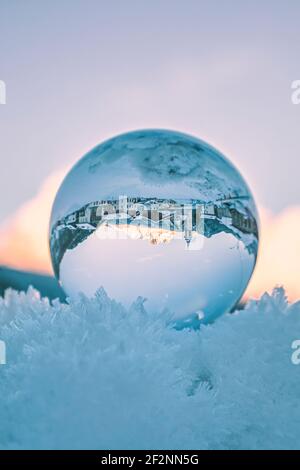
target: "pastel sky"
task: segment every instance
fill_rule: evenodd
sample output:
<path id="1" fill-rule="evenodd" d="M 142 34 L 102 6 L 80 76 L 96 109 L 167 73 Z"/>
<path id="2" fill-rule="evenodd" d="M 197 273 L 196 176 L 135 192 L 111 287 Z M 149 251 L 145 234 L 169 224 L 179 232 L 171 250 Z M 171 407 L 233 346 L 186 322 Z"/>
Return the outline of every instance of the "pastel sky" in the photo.
<path id="1" fill-rule="evenodd" d="M 0 79 L 5 81 L 7 88 L 7 105 L 0 105 L 0 188 L 0 221 L 7 226 L 27 203 L 57 174 L 61 174 L 82 155 L 105 138 L 131 129 L 151 127 L 176 129 L 196 135 L 220 149 L 240 169 L 252 188 L 260 207 L 264 207 L 275 220 L 300 206 L 299 174 L 300 170 L 300 106 L 293 105 L 291 99 L 291 83 L 300 78 L 299 1 L 255 0 L 212 0 L 208 1 L 194 0 L 111 1 L 91 0 L 0 0 Z M 39 220 L 26 220 L 26 224 L 38 226 Z M 0 262 L 5 261 L 4 252 L 0 250 Z M 41 267 L 33 262 L 32 267 Z"/>

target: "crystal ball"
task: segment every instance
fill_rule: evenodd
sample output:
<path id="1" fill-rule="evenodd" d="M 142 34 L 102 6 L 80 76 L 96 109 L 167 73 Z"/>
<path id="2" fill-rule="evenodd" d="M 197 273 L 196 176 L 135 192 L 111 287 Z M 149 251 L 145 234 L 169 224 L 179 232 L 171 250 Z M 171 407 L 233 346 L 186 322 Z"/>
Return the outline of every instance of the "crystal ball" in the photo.
<path id="1" fill-rule="evenodd" d="M 56 195 L 51 215 L 49 239 L 54 273 L 68 296 L 73 299 L 82 293 L 91 298 L 102 286 L 108 295 L 128 307 L 139 297 L 145 298 L 145 308 L 150 312 L 168 312 L 178 324 L 195 326 L 200 323 L 209 323 L 235 306 L 243 295 L 255 266 L 258 248 L 258 216 L 253 196 L 238 170 L 217 150 L 200 139 L 182 133 L 165 130 L 140 130 L 119 135 L 100 144 L 84 156 L 68 173 Z"/>

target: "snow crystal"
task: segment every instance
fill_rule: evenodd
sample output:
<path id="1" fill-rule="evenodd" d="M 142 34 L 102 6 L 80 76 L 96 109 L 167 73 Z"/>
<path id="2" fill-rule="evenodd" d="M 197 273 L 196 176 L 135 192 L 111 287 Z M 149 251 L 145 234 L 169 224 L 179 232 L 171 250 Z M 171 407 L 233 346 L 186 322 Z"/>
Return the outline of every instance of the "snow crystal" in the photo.
<path id="1" fill-rule="evenodd" d="M 283 289 L 276 289 L 272 295 L 265 294 L 260 301 L 251 301 L 244 310 L 221 318 L 213 325 L 204 327 L 199 331 L 177 331 L 167 326 L 171 319 L 163 315 L 150 316 L 145 309 L 141 298 L 127 311 L 101 291 L 91 300 L 84 298 L 68 305 L 41 299 L 36 291 L 30 288 L 27 294 L 7 291 L 4 299 L 0 298 L 0 339 L 6 343 L 6 365 L 0 365 L 0 449 L 82 449 L 86 448 L 109 449 L 300 449 L 299 427 L 300 423 L 300 368 L 292 364 L 292 343 L 300 337 L 300 304 L 288 305 Z"/>

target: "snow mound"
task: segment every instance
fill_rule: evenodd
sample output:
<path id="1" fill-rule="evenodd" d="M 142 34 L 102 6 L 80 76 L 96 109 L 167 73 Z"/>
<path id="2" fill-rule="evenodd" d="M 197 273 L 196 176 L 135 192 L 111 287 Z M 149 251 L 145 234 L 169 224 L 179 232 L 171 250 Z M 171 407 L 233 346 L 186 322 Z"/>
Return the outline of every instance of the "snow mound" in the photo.
<path id="1" fill-rule="evenodd" d="M 300 368 L 291 363 L 293 341 L 300 338 L 300 304 L 288 305 L 283 289 L 276 289 L 271 296 L 265 294 L 260 301 L 250 301 L 245 310 L 221 318 L 213 325 L 204 327 L 199 331 L 177 331 L 165 325 L 171 320 L 164 315 L 150 316 L 139 298 L 128 312 L 100 290 L 93 300 L 83 298 L 68 305 L 41 299 L 36 291 L 30 288 L 27 294 L 7 291 L 4 299 L 0 298 L 0 339 L 7 343 L 7 365 L 0 367 L 0 448 L 7 449 L 83 449 L 87 448 L 104 449 L 300 449 L 299 425 L 300 421 Z"/>

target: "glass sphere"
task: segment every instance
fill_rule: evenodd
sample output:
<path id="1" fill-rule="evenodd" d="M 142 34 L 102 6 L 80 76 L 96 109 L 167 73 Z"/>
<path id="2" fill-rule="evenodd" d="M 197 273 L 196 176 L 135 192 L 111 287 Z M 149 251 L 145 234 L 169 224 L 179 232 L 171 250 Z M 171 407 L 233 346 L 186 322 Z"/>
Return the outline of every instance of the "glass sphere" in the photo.
<path id="1" fill-rule="evenodd" d="M 113 138 L 99 145 L 82 158 L 69 172 L 58 191 L 53 207 L 50 226 L 50 247 L 54 272 L 68 296 L 72 298 L 82 293 L 91 298 L 102 286 L 110 296 L 128 307 L 139 295 L 146 299 L 145 307 L 150 311 L 171 311 L 178 325 L 196 325 L 201 322 L 208 323 L 224 313 L 230 311 L 242 296 L 249 281 L 255 265 L 258 246 L 258 225 L 257 212 L 253 198 L 242 176 L 222 154 L 203 141 L 185 134 L 164 130 L 141 130 L 127 133 Z"/>

